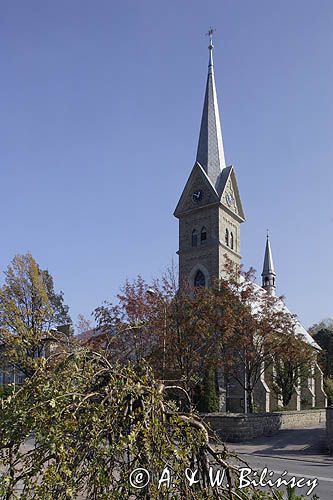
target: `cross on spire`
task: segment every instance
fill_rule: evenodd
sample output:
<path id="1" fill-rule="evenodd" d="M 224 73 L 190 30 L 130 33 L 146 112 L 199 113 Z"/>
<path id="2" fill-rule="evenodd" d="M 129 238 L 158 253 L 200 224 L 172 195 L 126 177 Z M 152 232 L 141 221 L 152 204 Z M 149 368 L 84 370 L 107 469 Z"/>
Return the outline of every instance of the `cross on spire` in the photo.
<path id="1" fill-rule="evenodd" d="M 209 48 L 213 48 L 213 38 L 212 40 L 213 34 L 216 30 L 217 29 L 215 29 L 211 27 L 210 27 L 208 32 L 205 35 L 210 37 L 210 44 Z"/>

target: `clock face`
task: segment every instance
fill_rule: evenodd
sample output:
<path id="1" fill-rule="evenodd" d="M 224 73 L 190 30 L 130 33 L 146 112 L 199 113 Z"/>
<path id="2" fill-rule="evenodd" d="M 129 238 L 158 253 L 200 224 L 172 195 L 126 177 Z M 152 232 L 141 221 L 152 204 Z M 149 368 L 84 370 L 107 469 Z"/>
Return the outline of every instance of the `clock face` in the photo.
<path id="1" fill-rule="evenodd" d="M 195 202 L 200 202 L 198 201 L 202 200 L 203 196 L 203 191 L 201 190 L 197 190 L 193 192 L 192 196 L 192 200 Z"/>
<path id="2" fill-rule="evenodd" d="M 234 197 L 233 197 L 232 193 L 228 192 L 226 195 L 226 201 L 228 205 L 229 207 L 230 205 L 230 207 L 234 205 L 235 201 Z"/>

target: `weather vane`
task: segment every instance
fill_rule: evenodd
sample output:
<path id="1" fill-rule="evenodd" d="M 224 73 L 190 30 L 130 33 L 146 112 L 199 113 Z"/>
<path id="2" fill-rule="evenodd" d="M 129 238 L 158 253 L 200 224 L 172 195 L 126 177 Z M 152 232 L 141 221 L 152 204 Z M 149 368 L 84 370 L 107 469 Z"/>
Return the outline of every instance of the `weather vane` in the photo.
<path id="1" fill-rule="evenodd" d="M 211 27 L 210 27 L 208 32 L 205 35 L 210 37 L 210 45 L 213 46 L 213 43 L 212 41 L 213 33 L 217 30 L 215 29 Z"/>

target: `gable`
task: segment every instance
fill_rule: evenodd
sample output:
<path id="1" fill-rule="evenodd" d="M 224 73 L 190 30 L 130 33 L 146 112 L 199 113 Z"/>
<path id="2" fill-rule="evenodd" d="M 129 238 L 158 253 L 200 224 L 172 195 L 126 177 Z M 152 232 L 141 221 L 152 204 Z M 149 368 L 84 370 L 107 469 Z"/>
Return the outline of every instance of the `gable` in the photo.
<path id="1" fill-rule="evenodd" d="M 244 211 L 242 205 L 238 187 L 235 172 L 233 166 L 231 166 L 226 168 L 222 171 L 218 185 L 218 191 L 221 203 L 230 211 L 234 213 L 244 221 L 245 219 Z"/>
<path id="2" fill-rule="evenodd" d="M 181 196 L 174 213 L 175 217 L 179 217 L 180 214 L 200 207 L 219 202 L 219 197 L 217 192 L 206 173 L 200 164 L 196 162 L 192 170 Z M 202 199 L 196 203 L 192 198 L 193 193 L 198 191 L 202 192 Z"/>

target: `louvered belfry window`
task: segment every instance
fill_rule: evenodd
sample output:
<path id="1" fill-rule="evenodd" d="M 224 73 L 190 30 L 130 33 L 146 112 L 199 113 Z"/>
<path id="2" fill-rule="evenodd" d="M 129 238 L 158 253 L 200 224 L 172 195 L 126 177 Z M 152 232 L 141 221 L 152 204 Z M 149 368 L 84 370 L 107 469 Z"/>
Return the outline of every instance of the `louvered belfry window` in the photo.
<path id="1" fill-rule="evenodd" d="M 196 273 L 194 280 L 194 286 L 196 287 L 200 286 L 204 287 L 206 283 L 205 277 L 201 270 L 198 270 Z"/>

